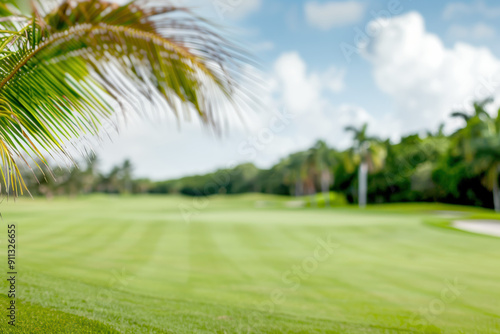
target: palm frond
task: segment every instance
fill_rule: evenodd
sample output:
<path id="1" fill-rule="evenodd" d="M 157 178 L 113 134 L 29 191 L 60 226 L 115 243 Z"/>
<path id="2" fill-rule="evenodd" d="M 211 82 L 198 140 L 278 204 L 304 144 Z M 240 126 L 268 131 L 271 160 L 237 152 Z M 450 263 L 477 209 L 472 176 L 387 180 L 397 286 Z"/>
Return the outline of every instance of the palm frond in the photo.
<path id="1" fill-rule="evenodd" d="M 356 135 L 359 132 L 358 129 L 353 126 L 346 126 L 344 129 L 344 131 L 348 132 L 352 132 Z"/>
<path id="2" fill-rule="evenodd" d="M 25 156 L 46 161 L 46 152 L 58 152 L 68 156 L 66 145 L 81 136 L 100 136 L 103 123 L 110 119 L 118 108 L 123 111 L 136 109 L 145 101 L 156 110 L 168 110 L 187 117 L 194 111 L 205 124 L 217 129 L 223 117 L 221 111 L 230 104 L 236 110 L 241 104 L 250 103 L 251 96 L 241 88 L 245 83 L 244 67 L 250 62 L 249 57 L 221 36 L 210 26 L 190 13 L 187 9 L 168 6 L 150 6 L 146 3 L 138 4 L 132 3 L 122 6 L 100 0 L 66 1 L 44 17 L 36 10 L 31 19 L 22 20 L 16 19 L 0 21 L 0 154 L 3 160 L 2 174 L 5 185 L 16 193 L 24 188 L 16 163 Z"/>
<path id="3" fill-rule="evenodd" d="M 460 112 L 456 111 L 458 112 L 453 112 L 450 116 L 454 118 L 461 118 L 467 122 L 471 117 L 467 113 L 463 112 Z"/>

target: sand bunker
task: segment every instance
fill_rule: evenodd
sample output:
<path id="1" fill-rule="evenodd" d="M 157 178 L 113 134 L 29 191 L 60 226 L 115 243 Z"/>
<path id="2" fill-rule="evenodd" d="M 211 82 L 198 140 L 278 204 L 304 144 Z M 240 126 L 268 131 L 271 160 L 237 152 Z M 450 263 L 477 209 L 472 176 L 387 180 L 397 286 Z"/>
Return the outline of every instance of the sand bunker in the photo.
<path id="1" fill-rule="evenodd" d="M 500 237 L 500 221 L 496 220 L 458 220 L 453 222 L 452 226 L 459 229 L 471 232 L 483 234 Z"/>

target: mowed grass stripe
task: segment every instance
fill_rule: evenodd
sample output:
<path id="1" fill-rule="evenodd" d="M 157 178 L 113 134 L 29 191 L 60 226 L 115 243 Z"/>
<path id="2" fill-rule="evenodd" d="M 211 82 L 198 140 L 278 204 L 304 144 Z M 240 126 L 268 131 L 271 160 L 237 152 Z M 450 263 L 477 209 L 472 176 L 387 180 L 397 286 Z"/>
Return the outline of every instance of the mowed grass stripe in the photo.
<path id="1" fill-rule="evenodd" d="M 275 281 L 280 276 L 280 272 L 294 258 L 289 256 L 289 246 L 293 245 L 296 250 L 298 245 L 283 234 L 279 225 L 257 226 L 240 223 L 236 223 L 228 226 L 227 240 L 221 240 L 221 248 L 226 242 L 228 252 L 234 259 L 234 261 L 241 270 L 245 270 L 252 279 L 256 279 L 262 282 L 266 281 L 271 282 Z M 269 252 L 273 253 L 280 253 L 279 261 L 274 261 L 279 257 L 273 258 L 266 256 Z M 261 270 L 255 270 L 256 266 Z"/>
<path id="2" fill-rule="evenodd" d="M 158 247 L 158 243 L 163 235 L 167 225 L 164 221 L 152 221 L 150 222 L 145 222 L 139 223 L 145 227 L 141 232 L 140 236 L 130 247 L 126 248 L 122 254 L 123 259 L 126 259 L 126 270 L 134 276 L 141 270 L 145 263 L 148 263 Z"/>
<path id="3" fill-rule="evenodd" d="M 79 231 L 84 233 L 89 230 L 86 224 L 89 221 L 85 218 L 80 217 L 70 221 L 68 221 L 59 219 L 49 220 L 57 223 L 48 223 L 45 221 L 33 226 L 27 226 L 20 222 L 20 229 L 27 228 L 27 231 L 21 236 L 23 241 L 30 245 L 34 241 L 42 239 L 48 242 L 41 245 L 49 248 L 52 244 L 60 242 L 66 242 L 68 238 L 68 234 L 77 234 Z"/>
<path id="4" fill-rule="evenodd" d="M 224 251 L 220 249 L 215 240 L 213 234 L 213 228 L 207 223 L 194 222 L 190 224 L 192 233 L 190 233 L 190 264 L 191 274 L 189 280 L 190 285 L 211 286 L 213 283 L 212 279 L 217 280 L 219 275 L 222 274 L 226 283 L 234 283 L 240 281 L 242 277 L 246 279 L 252 277 L 244 271 L 235 266 L 231 265 L 231 259 L 226 256 Z"/>
<path id="5" fill-rule="evenodd" d="M 0 332 L 5 334 L 10 333 L 22 334 L 43 333 L 75 333 L 118 334 L 119 332 L 109 325 L 83 317 L 47 308 L 17 299 L 17 317 L 16 326 L 11 326 L 4 318 L 0 323 Z M 6 296 L 0 293 L 0 305 L 2 309 L 7 309 L 11 300 Z"/>
<path id="6" fill-rule="evenodd" d="M 130 229 L 134 222 L 127 221 L 120 223 L 103 223 L 108 227 L 104 230 L 101 230 L 96 236 L 93 240 L 89 240 L 90 242 L 79 251 L 75 253 L 75 256 L 82 259 L 85 262 L 94 261 L 96 257 L 100 257 L 102 252 L 107 249 L 112 249 L 114 244 L 115 245 L 122 243 L 121 239 L 126 232 Z"/>
<path id="7" fill-rule="evenodd" d="M 499 333 L 492 324 L 500 318 L 500 291 L 496 288 L 500 279 L 497 250 L 500 245 L 500 239 L 486 238 L 439 228 L 422 223 L 429 215 L 415 214 L 408 205 L 398 213 L 375 212 L 370 208 L 363 212 L 353 208 L 335 209 L 255 209 L 253 196 L 251 201 L 244 197 L 224 199 L 219 197 L 187 225 L 178 211 L 179 204 L 192 205 L 192 199 L 148 196 L 140 197 L 90 197 L 77 200 L 58 200 L 24 208 L 24 201 L 4 207 L 3 216 L 7 223 L 11 213 L 23 223 L 20 233 L 30 237 L 23 249 L 31 257 L 18 260 L 23 263 L 20 294 L 24 299 L 37 304 L 95 319 L 125 333 L 237 333 L 240 324 L 255 324 L 252 333 L 460 333 Z M 313 256 L 318 237 L 326 237 L 331 234 L 339 246 L 327 260 L 322 262 L 303 279 L 296 290 L 281 280 L 283 272 Z M 459 277 L 468 287 L 462 294 L 431 319 L 429 328 L 413 328 L 410 324 L 415 313 L 429 308 L 445 286 L 444 279 Z M 46 239 L 33 238 L 39 232 L 62 233 L 65 228 L 68 234 L 66 241 L 61 233 L 56 241 L 72 250 L 58 258 L 57 249 L 36 252 L 51 246 Z M 274 305 L 274 312 L 260 312 L 258 321 L 251 315 L 260 310 L 262 302 L 270 302 L 276 290 L 284 292 L 284 299 Z M 83 218 L 73 235 L 67 224 L 74 215 Z M 104 225 L 97 235 L 87 231 L 97 222 Z M 417 211 L 427 210 L 420 204 Z"/>
<path id="8" fill-rule="evenodd" d="M 263 270 L 256 271 L 252 269 L 254 263 L 260 261 L 260 257 L 256 253 L 254 248 L 245 247 L 241 242 L 240 229 L 243 224 L 225 224 L 221 226 L 212 226 L 211 229 L 212 233 L 211 234 L 213 240 L 216 245 L 218 250 L 227 260 L 226 266 L 234 268 L 233 272 L 235 272 L 235 279 L 242 281 L 253 279 L 262 275 L 268 270 L 266 266 L 263 266 Z"/>
<path id="9" fill-rule="evenodd" d="M 87 249 L 92 247 L 102 235 L 108 232 L 112 233 L 116 231 L 116 229 L 109 225 L 101 222 L 92 222 L 84 221 L 70 229 L 65 229 L 65 238 L 62 233 L 58 233 L 59 237 L 53 238 L 50 236 L 47 237 L 50 241 L 46 247 L 42 247 L 38 249 L 39 251 L 49 253 L 57 251 L 58 256 L 63 262 L 65 258 L 79 258 L 79 254 L 86 251 Z"/>
<path id="10" fill-rule="evenodd" d="M 135 278 L 141 282 L 146 282 L 147 289 L 150 293 L 155 294 L 164 287 L 179 284 L 184 284 L 188 282 L 190 274 L 190 264 L 189 260 L 190 250 L 190 234 L 192 230 L 188 224 L 183 224 L 179 222 L 163 221 L 161 231 L 154 231 L 159 234 L 156 243 L 156 247 L 151 253 L 148 261 L 144 261 L 140 269 L 136 271 Z"/>
<path id="11" fill-rule="evenodd" d="M 74 277 L 79 277 L 85 282 L 91 282 L 96 279 L 96 284 L 108 285 L 109 281 L 109 277 L 110 273 L 118 271 L 119 272 L 125 271 L 130 274 L 140 265 L 140 260 L 135 259 L 137 252 L 136 244 L 144 244 L 145 240 L 150 233 L 152 228 L 150 224 L 142 224 L 132 220 L 128 225 L 126 220 L 124 227 L 131 226 L 123 233 L 115 233 L 113 240 L 107 247 L 102 249 L 98 256 L 94 258 L 86 258 L 83 256 L 79 258 L 71 257 L 65 257 L 58 263 L 57 254 L 46 253 L 48 259 L 52 259 L 56 263 L 61 264 L 49 270 L 58 273 L 62 276 L 67 278 Z M 92 249 L 83 239 L 83 242 L 73 244 L 74 251 Z M 88 225 L 88 230 L 96 232 L 92 225 Z M 114 223 L 117 232 L 122 225 Z M 103 229 L 105 224 L 99 224 Z"/>
<path id="12" fill-rule="evenodd" d="M 40 282 L 51 292 L 53 308 L 70 313 L 97 319 L 105 323 L 113 324 L 113 327 L 122 332 L 131 333 L 211 333 L 215 332 L 224 333 L 238 333 L 241 328 L 250 328 L 252 333 L 281 333 L 322 332 L 326 329 L 330 332 L 339 332 L 372 333 L 375 327 L 354 322 L 350 323 L 308 316 L 276 312 L 272 314 L 263 313 L 253 308 L 245 308 L 238 305 L 228 305 L 207 301 L 187 301 L 138 295 L 116 289 L 111 290 L 112 303 L 107 303 L 96 298 L 99 292 L 99 287 L 62 279 L 55 284 L 53 278 L 34 273 L 29 280 Z M 69 285 L 75 291 L 65 298 L 65 303 L 61 303 L 58 297 L 64 294 Z M 32 289 L 30 297 L 37 300 L 36 290 Z M 85 304 L 81 304 L 81 299 L 87 300 Z"/>

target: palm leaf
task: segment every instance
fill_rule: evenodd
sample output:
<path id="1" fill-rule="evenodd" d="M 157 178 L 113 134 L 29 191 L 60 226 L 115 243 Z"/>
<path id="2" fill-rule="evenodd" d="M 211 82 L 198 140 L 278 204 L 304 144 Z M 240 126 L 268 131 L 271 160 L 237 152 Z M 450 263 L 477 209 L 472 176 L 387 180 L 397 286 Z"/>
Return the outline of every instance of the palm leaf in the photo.
<path id="1" fill-rule="evenodd" d="M 193 110 L 204 123 L 217 130 L 222 118 L 220 112 L 229 105 L 235 108 L 250 101 L 251 97 L 241 89 L 246 79 L 243 68 L 251 61 L 244 53 L 215 32 L 213 28 L 183 8 L 132 3 L 122 6 L 98 0 L 79 1 L 66 1 L 43 17 L 36 10 L 31 19 L 23 21 L 16 19 L 0 21 L 0 154 L 3 166 L 2 175 L 7 191 L 19 192 L 25 187 L 16 163 L 25 156 L 46 162 L 46 152 L 57 152 L 69 157 L 67 146 L 80 137 L 101 135 L 103 124 L 112 119 L 117 109 L 123 111 L 138 109 L 146 102 L 157 111 L 169 110 L 189 118 Z"/>

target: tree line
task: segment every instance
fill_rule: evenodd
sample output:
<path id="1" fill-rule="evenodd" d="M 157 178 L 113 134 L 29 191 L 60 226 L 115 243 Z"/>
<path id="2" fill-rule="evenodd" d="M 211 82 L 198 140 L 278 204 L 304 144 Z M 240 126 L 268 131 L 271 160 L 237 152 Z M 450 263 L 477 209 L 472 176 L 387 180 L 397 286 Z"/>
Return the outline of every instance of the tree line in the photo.
<path id="1" fill-rule="evenodd" d="M 181 194 L 191 196 L 208 196 L 216 194 L 237 194 L 255 192 L 302 197 L 323 192 L 327 206 L 330 191 L 342 194 L 351 202 L 364 206 L 368 203 L 434 201 L 494 208 L 500 212 L 500 193 L 498 179 L 500 168 L 500 112 L 494 118 L 484 109 L 493 99 L 474 103 L 473 113 L 456 112 L 451 115 L 462 120 L 465 126 L 446 136 L 442 124 L 436 132 L 423 135 L 415 134 L 404 136 L 396 143 L 368 135 L 368 124 L 358 127 L 348 126 L 345 131 L 353 136 L 353 146 L 342 151 L 330 147 L 323 141 L 319 141 L 310 149 L 292 154 L 282 159 L 270 169 L 260 169 L 248 162 L 230 169 L 222 169 L 212 173 L 159 182 L 134 178 L 132 163 L 128 160 L 114 167 L 107 174 L 98 171 L 98 158 L 94 156 L 87 160 L 85 164 L 68 168 L 55 168 L 52 175 L 40 172 L 25 172 L 25 179 L 32 194 L 50 197 L 58 195 L 75 195 L 92 193 L 133 194 L 143 193 L 160 194 Z"/>

